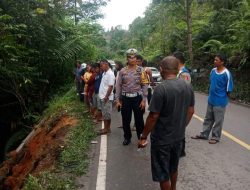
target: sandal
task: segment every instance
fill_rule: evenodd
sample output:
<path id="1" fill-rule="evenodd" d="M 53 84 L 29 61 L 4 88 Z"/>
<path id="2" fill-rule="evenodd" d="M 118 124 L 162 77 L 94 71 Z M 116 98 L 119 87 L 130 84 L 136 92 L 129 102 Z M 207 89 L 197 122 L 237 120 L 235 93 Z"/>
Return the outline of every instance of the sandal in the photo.
<path id="1" fill-rule="evenodd" d="M 203 136 L 199 135 L 194 135 L 196 136 L 191 136 L 192 139 L 198 139 L 207 140 L 207 138 Z"/>
<path id="2" fill-rule="evenodd" d="M 218 140 L 214 139 L 210 139 L 209 142 L 209 144 L 215 144 L 219 142 Z"/>

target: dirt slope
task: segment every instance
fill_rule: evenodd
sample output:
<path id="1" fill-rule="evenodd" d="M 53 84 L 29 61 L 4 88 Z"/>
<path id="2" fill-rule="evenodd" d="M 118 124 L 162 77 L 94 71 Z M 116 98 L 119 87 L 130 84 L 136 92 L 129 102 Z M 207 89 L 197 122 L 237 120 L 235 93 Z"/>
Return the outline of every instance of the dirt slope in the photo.
<path id="1" fill-rule="evenodd" d="M 41 122 L 36 128 L 32 137 L 28 140 L 23 149 L 19 152 L 13 151 L 9 154 L 10 158 L 4 162 L 1 166 L 0 171 L 0 189 L 9 190 L 9 189 L 14 190 L 20 189 L 23 185 L 26 178 L 29 174 L 35 175 L 42 171 L 46 169 L 53 169 L 54 164 L 55 164 L 59 155 L 65 144 L 67 132 L 68 132 L 70 128 L 76 126 L 77 120 L 65 114 L 61 114 L 55 118 L 50 118 L 46 120 Z"/>

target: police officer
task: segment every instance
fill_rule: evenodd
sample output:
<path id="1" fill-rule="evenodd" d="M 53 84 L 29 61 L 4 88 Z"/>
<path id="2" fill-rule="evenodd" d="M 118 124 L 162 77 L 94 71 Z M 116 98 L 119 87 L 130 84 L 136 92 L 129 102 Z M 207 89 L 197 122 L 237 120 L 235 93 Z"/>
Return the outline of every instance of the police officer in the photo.
<path id="1" fill-rule="evenodd" d="M 126 51 L 127 62 L 127 66 L 121 69 L 117 78 L 116 85 L 116 107 L 121 108 L 122 120 L 124 134 L 124 138 L 123 145 L 127 145 L 130 144 L 132 135 L 130 128 L 131 119 L 133 110 L 135 122 L 137 137 L 139 139 L 144 127 L 143 115 L 145 108 L 147 96 L 147 90 L 149 81 L 145 72 L 142 67 L 138 66 L 136 56 L 138 53 L 136 49 L 130 49 Z"/>

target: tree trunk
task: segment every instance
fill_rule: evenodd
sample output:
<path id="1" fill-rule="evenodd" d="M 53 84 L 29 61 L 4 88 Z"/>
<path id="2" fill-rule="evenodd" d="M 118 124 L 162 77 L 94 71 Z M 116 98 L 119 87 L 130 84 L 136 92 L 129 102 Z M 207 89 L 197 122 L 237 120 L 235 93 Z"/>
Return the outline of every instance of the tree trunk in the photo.
<path id="1" fill-rule="evenodd" d="M 190 62 L 193 63 L 193 58 L 192 43 L 192 25 L 191 10 L 190 12 L 192 0 L 185 0 L 186 14 L 187 30 L 187 38 L 188 50 Z"/>

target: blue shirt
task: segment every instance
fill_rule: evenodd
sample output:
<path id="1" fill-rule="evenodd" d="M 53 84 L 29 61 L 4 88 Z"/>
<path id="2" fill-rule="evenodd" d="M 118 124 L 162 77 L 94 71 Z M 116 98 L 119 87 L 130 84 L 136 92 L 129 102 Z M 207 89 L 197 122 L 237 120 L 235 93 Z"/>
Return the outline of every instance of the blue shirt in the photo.
<path id="1" fill-rule="evenodd" d="M 98 94 L 99 93 L 99 89 L 102 78 L 102 73 L 101 73 L 97 75 L 96 74 L 95 81 L 95 94 Z"/>
<path id="2" fill-rule="evenodd" d="M 232 92 L 233 88 L 233 80 L 231 74 L 228 69 L 225 68 L 221 73 L 218 73 L 216 68 L 213 68 L 210 74 L 210 86 L 208 99 L 208 103 L 211 105 L 216 106 L 220 106 L 225 107 L 228 103 L 228 98 L 227 94 L 228 92 Z"/>
<path id="3" fill-rule="evenodd" d="M 179 70 L 179 71 L 177 75 L 177 78 L 181 78 L 189 82 L 190 84 L 191 82 L 191 78 L 189 70 L 184 66 Z"/>

